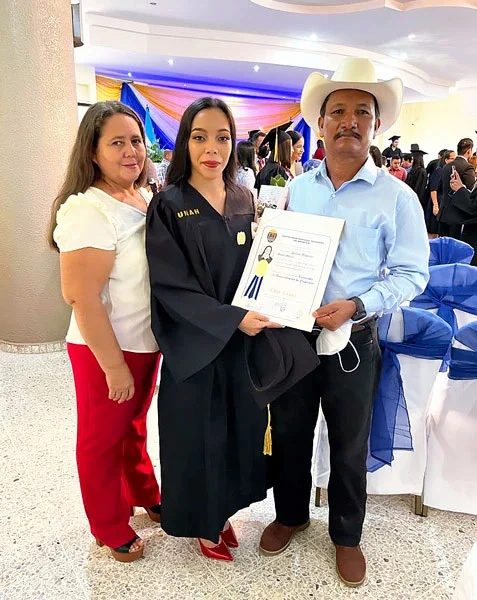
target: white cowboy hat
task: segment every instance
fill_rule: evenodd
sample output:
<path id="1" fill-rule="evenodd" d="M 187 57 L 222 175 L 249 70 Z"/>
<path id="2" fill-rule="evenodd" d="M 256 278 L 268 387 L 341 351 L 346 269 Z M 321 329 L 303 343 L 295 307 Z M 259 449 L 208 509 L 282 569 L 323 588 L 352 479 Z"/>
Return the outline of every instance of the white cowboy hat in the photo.
<path id="1" fill-rule="evenodd" d="M 355 89 L 365 91 L 373 95 L 376 99 L 379 107 L 381 124 L 377 132 L 378 135 L 389 129 L 397 119 L 401 109 L 403 94 L 403 84 L 401 78 L 396 78 L 378 83 L 374 66 L 368 59 L 348 57 L 342 61 L 333 75 L 329 80 L 320 73 L 314 72 L 306 79 L 301 98 L 301 111 L 304 119 L 313 130 L 317 130 L 321 106 L 328 95 L 337 90 L 346 89 Z"/>

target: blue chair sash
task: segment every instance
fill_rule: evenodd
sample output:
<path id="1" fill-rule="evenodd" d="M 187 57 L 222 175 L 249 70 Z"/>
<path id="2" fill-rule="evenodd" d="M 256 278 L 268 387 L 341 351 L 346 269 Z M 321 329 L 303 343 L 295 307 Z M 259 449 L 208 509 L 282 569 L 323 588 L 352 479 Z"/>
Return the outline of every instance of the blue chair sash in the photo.
<path id="1" fill-rule="evenodd" d="M 445 237 L 441 237 L 436 239 L 430 240 L 430 251 L 429 266 L 459 263 L 471 264 L 470 263 L 474 254 L 474 250 L 469 244 L 453 238 Z"/>
<path id="2" fill-rule="evenodd" d="M 437 314 L 451 326 L 453 334 L 457 334 L 457 321 L 453 309 L 458 309 L 471 314 L 477 315 L 477 268 L 466 264 L 455 264 L 430 267 L 430 280 L 423 293 L 410 302 L 410 306 L 427 310 L 437 308 Z M 446 371 L 450 358 L 450 347 L 449 347 L 440 370 Z"/>
<path id="3" fill-rule="evenodd" d="M 477 322 L 473 322 L 462 327 L 455 336 L 456 340 L 468 348 L 464 349 L 453 347 L 451 351 L 451 360 L 449 366 L 448 379 L 461 380 L 477 379 Z"/>
<path id="4" fill-rule="evenodd" d="M 468 380 L 477 379 L 477 352 L 456 348 L 452 348 L 451 353 L 451 358 L 449 366 L 448 378 L 454 380 Z"/>
<path id="5" fill-rule="evenodd" d="M 382 372 L 373 408 L 367 464 L 368 471 L 373 472 L 385 465 L 391 465 L 394 458 L 394 450 L 413 450 L 412 437 L 408 412 L 402 383 L 400 363 L 397 355 L 401 354 L 426 359 L 442 359 L 447 352 L 452 338 L 451 328 L 437 316 L 422 310 L 403 307 L 404 331 L 403 342 L 388 342 L 387 335 L 390 323 L 390 316 L 380 319 L 380 343 L 382 351 Z"/>

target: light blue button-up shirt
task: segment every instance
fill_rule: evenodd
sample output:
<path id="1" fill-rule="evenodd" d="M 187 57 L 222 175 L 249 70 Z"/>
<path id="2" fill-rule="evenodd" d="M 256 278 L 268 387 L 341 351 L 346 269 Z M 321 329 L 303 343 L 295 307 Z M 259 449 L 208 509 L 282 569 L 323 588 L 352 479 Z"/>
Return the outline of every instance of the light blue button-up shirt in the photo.
<path id="1" fill-rule="evenodd" d="M 427 284 L 428 278 L 429 245 L 422 208 L 414 191 L 406 184 L 377 168 L 370 157 L 355 176 L 336 191 L 327 173 L 325 159 L 318 168 L 299 176 L 290 183 L 288 210 L 345 219 L 345 225 L 323 300 L 323 305 L 339 299 L 348 299 L 357 295 L 363 301 L 368 316 L 395 311 L 403 301 L 411 300 L 423 291 Z"/>

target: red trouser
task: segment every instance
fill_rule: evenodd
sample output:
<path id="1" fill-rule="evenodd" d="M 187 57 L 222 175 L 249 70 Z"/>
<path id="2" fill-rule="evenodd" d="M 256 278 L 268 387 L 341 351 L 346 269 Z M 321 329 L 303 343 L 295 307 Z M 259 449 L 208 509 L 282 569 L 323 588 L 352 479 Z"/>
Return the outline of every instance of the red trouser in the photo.
<path id="1" fill-rule="evenodd" d="M 159 363 L 160 353 L 142 353 L 122 352 L 134 379 L 135 393 L 132 399 L 120 404 L 108 398 L 108 388 L 105 375 L 92 352 L 86 345 L 68 344 L 67 348 L 72 366 L 76 391 L 78 421 L 76 454 L 79 478 L 83 501 L 92 534 L 109 547 L 117 547 L 133 539 L 135 532 L 129 525 L 130 507 L 135 506 L 149 507 L 160 503 L 160 492 L 146 446 L 146 419 L 154 391 Z"/>

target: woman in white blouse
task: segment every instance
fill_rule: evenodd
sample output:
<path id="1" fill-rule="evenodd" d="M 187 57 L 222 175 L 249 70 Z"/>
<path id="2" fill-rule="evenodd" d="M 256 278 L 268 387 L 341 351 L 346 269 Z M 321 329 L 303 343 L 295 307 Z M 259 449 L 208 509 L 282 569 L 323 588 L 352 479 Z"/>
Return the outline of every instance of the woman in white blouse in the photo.
<path id="1" fill-rule="evenodd" d="M 145 175 L 146 150 L 143 124 L 137 114 L 127 106 L 115 101 L 97 103 L 89 108 L 81 122 L 63 186 L 53 205 L 49 244 L 60 251 L 61 282 L 64 299 L 73 309 L 66 340 L 75 382 L 78 419 L 76 456 L 82 497 L 92 533 L 98 544 L 110 547 L 113 557 L 122 562 L 130 562 L 142 556 L 145 545 L 128 523 L 134 506 L 143 506 L 152 520 L 160 523 L 160 492 L 146 447 L 146 417 L 154 392 L 159 361 L 158 348 L 150 328 L 150 292 L 144 243 L 146 214 L 149 198 L 140 187 Z"/>

